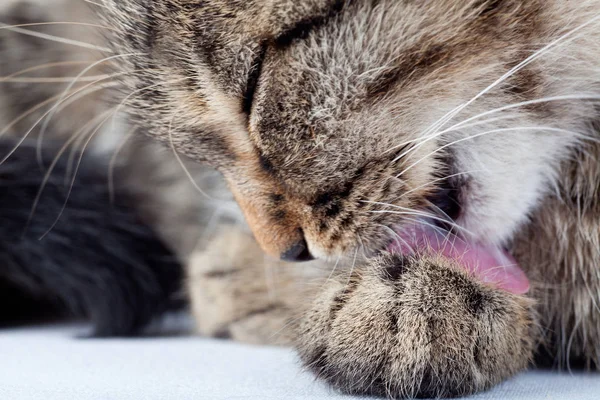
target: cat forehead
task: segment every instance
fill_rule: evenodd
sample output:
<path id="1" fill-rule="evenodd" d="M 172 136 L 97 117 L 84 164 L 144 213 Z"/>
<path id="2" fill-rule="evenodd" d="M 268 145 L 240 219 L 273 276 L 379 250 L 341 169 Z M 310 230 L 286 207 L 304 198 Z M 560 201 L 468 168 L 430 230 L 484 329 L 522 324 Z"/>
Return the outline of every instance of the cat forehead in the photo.
<path id="1" fill-rule="evenodd" d="M 435 89 L 443 83 L 448 86 L 448 78 L 469 68 L 472 64 L 464 58 L 474 58 L 464 49 L 468 49 L 484 58 L 487 50 L 481 47 L 491 32 L 478 32 L 477 14 L 468 9 L 461 11 L 455 21 L 449 22 L 449 18 L 442 18 L 438 27 L 433 27 L 431 21 L 442 17 L 444 10 L 431 11 L 420 5 L 381 1 L 375 8 L 367 2 L 350 4 L 327 24 L 316 27 L 305 39 L 293 41 L 283 48 L 275 47 L 267 52 L 256 94 L 250 126 L 254 141 L 263 152 L 286 166 L 290 166 L 289 155 L 302 150 L 312 160 L 325 153 L 329 162 L 319 168 L 336 168 L 344 165 L 335 155 L 353 153 L 352 159 L 360 164 L 370 151 L 381 151 L 390 145 L 383 134 L 393 132 L 395 137 L 411 129 L 401 124 L 406 113 L 415 115 L 416 104 L 425 104 L 425 98 L 433 93 L 443 93 Z M 303 159 L 296 159 L 294 163 L 301 166 Z"/>
<path id="2" fill-rule="evenodd" d="M 291 69 L 292 74 L 296 68 L 306 76 L 311 70 L 320 74 L 320 79 L 308 79 L 314 84 L 318 84 L 319 93 L 333 92 L 341 86 L 340 81 L 350 83 L 344 96 L 353 95 L 352 90 L 362 90 L 371 94 L 381 94 L 403 77 L 405 81 L 440 61 L 448 62 L 454 50 L 468 47 L 471 53 L 490 43 L 485 37 L 494 34 L 492 26 L 500 26 L 499 19 L 487 18 L 495 12 L 480 1 L 470 0 L 465 1 L 439 0 L 427 3 L 392 0 L 371 1 L 303 0 L 246 1 L 234 0 L 167 0 L 159 2 L 106 0 L 111 4 L 112 15 L 121 31 L 125 49 L 134 52 L 147 52 L 149 56 L 179 66 L 185 73 L 198 75 L 210 70 L 210 78 L 228 95 L 241 96 L 255 62 L 265 48 L 288 49 L 286 60 L 282 63 L 269 65 L 268 73 L 278 69 L 279 65 Z M 506 1 L 494 1 L 494 8 L 502 9 Z M 504 12 L 514 18 L 513 12 Z"/>
<path id="3" fill-rule="evenodd" d="M 136 0 L 121 2 L 109 0 L 114 4 L 113 17 L 129 20 L 121 26 L 127 51 L 150 54 L 136 57 L 131 69 L 148 68 L 139 87 L 174 75 L 181 76 L 189 93 L 185 97 L 168 88 L 157 87 L 142 94 L 149 105 L 161 102 L 169 108 L 193 98 L 195 104 L 180 112 L 196 113 L 189 121 L 210 122 L 200 130 L 211 130 L 222 121 L 220 133 L 226 132 L 234 119 L 237 135 L 247 133 L 264 156 L 277 166 L 304 168 L 315 165 L 326 170 L 359 166 L 373 152 L 389 146 L 377 132 L 402 132 L 411 130 L 389 116 L 411 112 L 419 101 L 419 90 L 434 91 L 435 74 L 459 64 L 463 70 L 469 67 L 464 58 L 493 51 L 494 38 L 503 24 L 489 17 L 497 11 L 485 7 L 478 1 L 436 0 L 436 7 L 418 2 L 390 0 L 368 1 L 240 1 L 228 0 L 143 2 Z M 252 76 L 262 58 L 260 77 L 251 99 L 245 99 Z M 131 10 L 141 8 L 139 16 L 145 23 L 127 31 L 126 26 L 137 26 Z M 499 10 L 511 2 L 493 2 Z M 250 124 L 243 116 L 245 111 L 251 111 Z M 252 101 L 252 108 L 244 111 L 244 102 Z M 327 164 L 318 164 L 317 159 L 327 159 Z M 339 156 L 352 151 L 352 158 Z M 160 74 L 151 73 L 152 68 L 161 70 Z"/>

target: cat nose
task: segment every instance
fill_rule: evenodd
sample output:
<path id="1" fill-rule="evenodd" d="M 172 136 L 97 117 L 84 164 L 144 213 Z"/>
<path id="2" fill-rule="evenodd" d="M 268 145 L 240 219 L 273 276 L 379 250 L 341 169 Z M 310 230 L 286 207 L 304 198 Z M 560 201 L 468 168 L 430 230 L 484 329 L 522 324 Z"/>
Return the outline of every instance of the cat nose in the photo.
<path id="1" fill-rule="evenodd" d="M 274 194 L 282 191 L 279 187 L 275 186 L 264 176 L 259 176 L 260 180 L 252 175 L 245 177 L 242 170 L 240 175 L 227 175 L 233 195 L 244 214 L 257 242 L 268 255 L 286 261 L 295 262 L 309 261 L 315 259 L 310 251 L 302 225 L 302 219 L 297 209 L 282 201 L 286 199 L 273 200 Z M 241 180 L 242 184 L 237 183 Z"/>
<path id="2" fill-rule="evenodd" d="M 280 257 L 283 261 L 294 262 L 304 262 L 314 260 L 314 258 L 310 252 L 307 244 L 305 238 L 300 238 L 302 239 L 298 241 L 280 255 Z"/>

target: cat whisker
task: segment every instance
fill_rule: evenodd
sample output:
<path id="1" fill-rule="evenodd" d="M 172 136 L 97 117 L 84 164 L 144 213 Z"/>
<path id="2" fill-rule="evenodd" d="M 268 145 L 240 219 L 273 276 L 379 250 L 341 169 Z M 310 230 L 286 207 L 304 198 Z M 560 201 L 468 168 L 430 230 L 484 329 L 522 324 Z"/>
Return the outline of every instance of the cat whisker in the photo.
<path id="1" fill-rule="evenodd" d="M 0 137 L 7 133 L 10 129 L 30 115 L 34 113 L 42 108 L 47 105 L 52 103 L 62 95 L 56 95 L 34 106 L 9 122 L 4 126 L 0 132 Z M 93 91 L 104 89 L 106 87 L 101 85 L 98 85 L 92 88 Z M 74 90 L 69 94 L 74 94 L 78 90 Z M 75 100 L 79 99 L 80 97 L 76 95 Z M 85 93 L 80 96 L 86 95 L 90 93 Z"/>
<path id="2" fill-rule="evenodd" d="M 114 14 L 117 18 L 124 19 L 128 21 L 134 21 L 142 26 L 148 26 L 148 21 L 144 20 L 143 17 L 139 18 L 131 13 L 124 12 L 123 10 L 117 10 L 113 7 L 110 7 L 105 4 L 106 0 L 99 0 L 103 3 L 101 4 L 96 1 L 86 0 L 82 0 L 89 3 L 89 4 L 97 6 L 105 9 L 109 11 L 109 15 Z M 100 16 L 105 20 L 107 19 L 106 14 Z M 119 32 L 121 30 L 116 30 Z"/>
<path id="3" fill-rule="evenodd" d="M 17 26 L 0 23 L 0 30 L 4 29 L 25 35 L 47 40 L 53 42 L 55 42 L 88 49 L 98 51 L 105 53 L 115 53 L 112 49 L 92 44 L 49 34 L 21 28 Z"/>
<path id="4" fill-rule="evenodd" d="M 400 242 L 407 248 L 411 247 L 407 241 L 391 228 L 390 227 L 383 224 L 377 224 L 375 225 L 383 228 L 389 231 L 392 235 L 396 243 L 400 248 Z"/>
<path id="5" fill-rule="evenodd" d="M 102 4 L 99 3 L 91 0 L 82 0 L 85 2 L 91 5 L 92 5 L 103 8 L 107 8 L 106 5 Z"/>
<path id="6" fill-rule="evenodd" d="M 384 153 L 388 153 L 396 149 L 399 149 L 413 145 L 425 139 L 432 138 L 439 134 L 435 133 L 428 136 L 411 139 L 403 142 L 393 147 Z M 487 124 L 504 120 L 512 119 L 515 117 L 512 115 L 505 116 L 500 117 L 487 119 L 488 120 L 478 121 L 471 124 L 467 124 L 460 127 L 463 128 L 472 127 L 480 125 Z M 408 155 L 411 151 L 412 146 L 404 152 L 397 156 L 393 161 L 393 163 L 403 158 Z M 439 133 L 440 135 L 450 132 L 454 131 L 454 129 L 450 128 Z"/>
<path id="7" fill-rule="evenodd" d="M 71 145 L 74 142 L 83 135 L 84 136 L 90 128 L 92 126 L 111 112 L 110 110 L 98 116 L 97 116 L 83 126 L 68 139 L 59 150 L 51 163 L 44 176 L 37 192 L 26 224 L 24 230 L 23 235 L 27 232 L 28 228 L 32 221 L 42 196 L 44 190 L 57 164 L 64 153 Z"/>
<path id="8" fill-rule="evenodd" d="M 451 243 L 452 248 L 455 248 L 455 241 L 458 239 L 457 236 L 453 236 L 453 240 L 450 241 L 451 232 L 443 229 L 433 224 L 423 220 L 422 218 L 414 219 L 416 218 L 404 218 L 405 222 L 406 221 L 412 222 L 416 224 L 421 224 L 429 227 L 443 236 L 443 243 Z M 439 237 L 435 239 L 439 241 Z"/>
<path id="9" fill-rule="evenodd" d="M 430 181 L 426 183 L 413 188 L 405 192 L 403 192 L 401 198 L 405 198 L 416 191 L 420 190 L 444 181 L 451 178 L 468 175 L 478 172 L 486 171 L 482 169 L 476 169 L 478 170 L 473 170 L 462 172 L 456 173 L 435 179 Z M 391 178 L 398 179 L 397 177 L 393 177 Z"/>
<path id="10" fill-rule="evenodd" d="M 456 144 L 494 133 L 512 132 L 520 130 L 547 131 L 561 133 L 574 134 L 579 139 L 598 141 L 598 140 L 583 133 L 571 131 L 559 128 L 541 126 L 541 127 L 532 126 L 530 127 L 522 127 L 502 128 L 490 130 L 459 139 L 443 145 L 411 164 L 396 176 L 399 177 L 409 171 L 417 165 L 426 160 L 430 157 Z"/>
<path id="11" fill-rule="evenodd" d="M 351 266 L 348 276 L 348 282 L 347 280 L 346 285 L 347 287 L 350 283 L 356 266 L 356 264 L 357 259 L 359 248 L 357 245 Z M 361 243 L 362 245 L 362 239 L 359 237 L 361 236 L 357 234 L 357 238 Z"/>
<path id="12" fill-rule="evenodd" d="M 591 101 L 596 101 L 600 100 L 600 96 L 596 94 L 578 94 L 576 95 L 568 95 L 547 97 L 520 102 L 511 104 L 484 112 L 468 118 L 463 121 L 452 126 L 440 132 L 436 133 L 424 138 L 428 140 L 436 137 L 440 137 L 444 134 L 457 131 L 457 130 L 506 119 L 506 120 L 515 118 L 514 114 L 492 119 L 484 120 L 469 124 L 471 122 L 481 118 L 487 116 L 510 110 L 517 109 L 533 105 L 553 102 L 574 100 Z M 414 146 L 398 156 L 393 162 L 397 161 L 414 151 Z"/>
<path id="13" fill-rule="evenodd" d="M 451 232 L 424 220 L 423 221 L 424 216 L 408 212 L 390 211 L 387 213 L 401 215 L 407 215 L 403 219 L 403 221 L 411 222 L 418 225 L 424 225 L 432 229 L 444 237 L 444 242 L 453 244 L 452 245 L 454 248 L 454 242 L 458 239 L 457 235 L 452 236 L 452 243 L 450 240 Z M 427 218 L 437 220 L 437 218 L 430 216 L 426 217 Z M 413 247 L 406 243 L 406 241 L 402 241 L 410 248 Z M 410 218 L 407 216 L 413 216 L 416 218 Z M 381 214 L 386 213 L 386 211 L 382 211 Z M 456 226 L 457 229 L 463 227 Z M 441 219 L 446 223 L 446 220 Z M 436 239 L 439 240 L 439 238 Z"/>
<path id="14" fill-rule="evenodd" d="M 437 214 L 441 216 L 441 218 L 452 221 L 453 219 L 442 209 L 438 206 L 434 204 L 430 201 L 426 199 L 427 200 L 425 200 L 429 207 L 433 209 L 434 212 L 439 213 Z"/>
<path id="15" fill-rule="evenodd" d="M 103 89 L 119 86 L 119 82 L 112 82 L 111 84 L 97 85 L 100 82 L 126 75 L 133 73 L 135 73 L 135 71 L 117 73 L 100 78 L 82 87 L 72 91 L 73 84 L 69 85 L 66 91 L 54 98 L 59 97 L 58 101 L 54 105 L 47 113 L 42 116 L 43 122 L 38 135 L 37 142 L 38 143 L 36 155 L 38 159 L 38 164 L 43 165 L 42 161 L 41 150 L 46 131 L 53 116 L 61 112 L 61 111 L 80 97 L 78 96 L 74 98 L 73 96 L 81 91 L 85 90 L 90 87 L 94 88 L 99 86 Z M 31 132 L 42 120 L 38 120 L 24 137 L 27 137 Z M 94 90 L 88 92 L 88 94 L 94 93 L 96 91 Z M 65 94 L 69 95 L 65 98 Z"/>
<path id="16" fill-rule="evenodd" d="M 186 77 L 184 78 L 180 78 L 173 80 L 164 82 L 160 82 L 155 84 L 149 85 L 139 89 L 134 90 L 126 96 L 124 98 L 119 104 L 116 109 L 116 111 L 112 122 L 113 130 L 116 123 L 116 116 L 120 115 L 120 111 L 124 106 L 126 104 L 133 98 L 140 93 L 161 86 L 178 83 L 192 78 Z"/>
<path id="17" fill-rule="evenodd" d="M 427 137 L 416 146 L 417 149 L 427 142 L 439 136 L 439 134 L 430 135 L 430 133 L 434 133 L 440 129 L 461 112 L 480 98 L 524 68 L 534 61 L 546 54 L 554 47 L 565 44 L 580 37 L 584 32 L 580 32 L 585 28 L 600 20 L 600 15 L 599 15 L 571 30 L 540 49 L 528 57 L 520 63 L 511 69 L 468 101 L 450 111 L 424 131 L 422 135 Z"/>
<path id="18" fill-rule="evenodd" d="M 51 109 L 45 112 L 32 126 L 19 140 L 10 152 L 0 161 L 0 165 L 7 161 L 14 153 L 24 142 L 34 130 L 36 126 L 40 124 L 47 115 L 61 105 L 60 103 L 54 105 Z M 72 98 L 97 82 L 92 82 L 94 83 L 88 85 L 73 92 L 64 99 L 63 98 L 63 102 Z M 9 126 L 5 127 L 1 133 L 0 131 L 0 136 L 6 133 L 10 128 L 11 124 Z M 94 91 L 89 91 L 84 94 L 88 95 Z M 99 89 L 103 89 L 107 87 L 102 87 Z M 34 112 L 30 110 L 28 113 Z M 20 118 L 25 118 L 21 116 Z"/>
<path id="19" fill-rule="evenodd" d="M 89 136 L 85 142 L 80 152 L 79 156 L 73 175 L 69 188 L 67 191 L 66 198 L 62 205 L 61 210 L 52 224 L 49 229 L 40 236 L 39 240 L 43 240 L 54 228 L 58 223 L 63 215 L 67 205 L 74 186 L 77 175 L 86 150 L 92 140 L 106 122 L 112 115 L 111 113 L 115 111 L 111 109 L 108 114 L 93 131 Z"/>
<path id="20" fill-rule="evenodd" d="M 63 180 L 63 187 L 67 187 L 69 183 L 73 168 L 76 154 L 79 147 L 86 139 L 86 134 L 80 135 L 71 146 L 71 150 L 67 159 L 65 172 Z M 86 132 L 92 132 L 93 128 Z M 103 117 L 103 114 L 99 115 Z"/>
<path id="21" fill-rule="evenodd" d="M 327 285 L 331 280 L 333 277 L 339 263 L 341 259 L 341 255 L 338 255 L 337 259 L 333 267 L 331 272 L 328 277 L 326 281 L 323 285 L 323 287 Z"/>
<path id="22" fill-rule="evenodd" d="M 43 26 L 63 25 L 76 26 L 80 26 L 98 28 L 110 30 L 115 31 L 119 31 L 116 29 L 108 26 L 92 23 L 81 22 L 73 21 L 51 21 L 47 22 L 26 23 L 10 25 L 2 23 L 0 23 L 0 30 L 7 29 L 9 30 L 13 28 L 21 28 Z"/>
<path id="23" fill-rule="evenodd" d="M 143 53 L 130 53 L 126 54 L 120 54 L 107 57 L 103 59 L 97 61 L 93 63 L 81 71 L 71 83 L 67 87 L 63 93 L 57 104 L 61 104 L 64 95 L 70 91 L 76 83 L 76 79 L 78 79 L 85 75 L 91 70 L 97 66 L 101 65 L 105 63 L 116 59 L 128 57 L 145 54 Z M 43 137 L 50 121 L 56 113 L 55 108 L 51 109 L 49 114 L 45 120 L 40 131 L 40 137 Z M 115 76 L 112 74 L 111 78 Z"/>
<path id="24" fill-rule="evenodd" d="M 553 102 L 573 100 L 577 100 L 596 101 L 600 100 L 600 96 L 596 94 L 575 94 L 571 95 L 567 95 L 547 97 L 525 101 L 511 104 L 478 114 L 452 126 L 443 132 L 441 133 L 445 133 L 457 130 L 457 129 L 466 127 L 466 123 L 470 122 L 479 118 L 505 111 L 524 107 L 534 105 Z"/>
<path id="25" fill-rule="evenodd" d="M 199 187 L 191 173 L 185 165 L 183 161 L 180 156 L 176 150 L 173 138 L 173 133 L 172 124 L 175 117 L 175 113 L 169 123 L 168 131 L 168 135 L 170 146 L 176 159 L 182 168 L 183 172 L 184 172 L 195 189 L 201 194 L 211 200 L 215 200 L 210 196 L 203 190 Z"/>
<path id="26" fill-rule="evenodd" d="M 97 84 L 100 82 L 125 74 L 124 72 L 111 75 L 104 75 L 93 77 L 94 79 L 91 83 L 83 87 L 76 89 L 69 88 L 61 94 L 52 97 L 31 108 L 8 123 L 0 132 L 0 136 L 4 135 L 10 129 L 28 116 L 34 113 L 52 102 L 57 101 L 53 108 L 56 107 L 56 114 L 74 102 L 97 91 L 107 89 L 117 85 L 111 82 L 106 84 Z M 89 64 L 88 62 L 78 62 L 71 61 L 67 62 L 62 62 L 50 63 L 22 70 L 10 76 L 16 76 L 30 71 L 62 65 Z M 40 132 L 38 139 L 37 153 L 38 163 L 42 165 L 41 145 L 43 140 L 45 127 Z M 0 83 L 6 80 L 7 77 L 0 79 Z M 40 121 L 37 121 L 32 128 L 38 125 Z M 68 95 L 67 99 L 64 95 Z M 29 133 L 24 136 L 29 136 Z"/>
<path id="27" fill-rule="evenodd" d="M 88 65 L 91 63 L 87 61 L 63 61 L 61 62 L 55 62 L 47 63 L 31 67 L 26 68 L 11 74 L 4 77 L 0 77 L 0 83 L 2 83 L 30 72 L 56 67 L 66 66 L 81 65 Z"/>
<path id="28" fill-rule="evenodd" d="M 43 78 L 31 77 L 11 78 L 7 79 L 0 76 L 0 83 L 34 83 L 47 84 L 64 83 L 68 83 L 73 81 L 80 82 L 88 82 L 104 78 L 109 76 L 107 75 L 97 75 L 95 76 L 91 76 L 78 78 L 70 77 L 45 77 Z"/>
<path id="29" fill-rule="evenodd" d="M 54 115 L 58 113 L 69 104 L 73 101 L 66 103 L 63 100 L 63 104 L 54 111 L 44 122 L 42 126 L 38 135 L 38 149 L 37 153 L 38 161 L 41 165 L 41 149 L 43 140 L 51 119 Z M 147 71 L 147 69 L 139 69 L 141 70 L 136 70 L 117 73 L 101 78 L 96 81 L 95 82 L 119 77 L 137 73 Z M 119 110 L 118 107 L 116 111 L 115 111 L 112 125 L 112 129 L 115 130 L 115 119 L 118 114 Z M 74 82 L 72 82 L 70 86 L 74 86 Z M 117 82 L 113 87 L 119 85 Z M 69 88 L 66 89 L 70 90 Z"/>
<path id="30" fill-rule="evenodd" d="M 134 126 L 125 134 L 115 150 L 109 161 L 108 168 L 107 181 L 108 187 L 109 197 L 111 204 L 115 202 L 115 198 L 114 171 L 118 157 L 118 156 L 125 146 L 126 144 L 136 132 L 140 127 Z"/>
<path id="31" fill-rule="evenodd" d="M 515 66 L 471 99 L 448 114 L 449 118 L 445 120 L 442 117 L 441 125 L 434 124 L 434 128 L 431 130 L 437 130 L 463 110 L 483 96 L 531 63 L 546 54 L 554 47 L 568 43 L 568 42 L 576 39 L 586 32 L 580 32 L 585 28 L 600 20 L 600 15 L 597 16 L 562 35 L 558 38 L 540 49 Z"/>
<path id="32" fill-rule="evenodd" d="M 379 202 L 372 202 L 366 201 L 367 203 L 380 205 L 397 209 L 402 211 L 384 210 L 373 210 L 368 212 L 377 214 L 388 213 L 403 215 L 411 215 L 419 217 L 432 219 L 449 225 L 464 233 L 466 233 L 472 237 L 475 236 L 474 233 L 463 227 L 457 224 L 450 219 L 442 218 L 427 212 L 417 211 L 407 208 L 392 204 L 385 203 Z"/>
<path id="33" fill-rule="evenodd" d="M 91 87 L 91 89 L 84 91 L 83 95 L 70 96 L 62 100 L 61 102 L 54 105 L 55 109 L 54 114 L 59 114 L 66 108 L 78 100 L 101 90 L 113 88 L 119 86 L 119 82 L 110 82 L 106 84 L 96 85 L 94 83 L 110 79 L 123 74 L 119 73 L 114 75 L 101 78 L 84 87 Z M 36 157 L 40 166 L 43 166 L 42 153 L 41 153 L 46 130 L 49 124 L 49 120 L 45 120 L 41 127 L 37 137 Z M 81 89 L 77 89 L 74 91 L 70 91 L 70 93 L 76 93 Z M 53 98 L 61 97 L 63 95 L 59 95 Z"/>
<path id="34" fill-rule="evenodd" d="M 422 217 L 418 216 L 415 218 L 403 217 L 403 221 L 410 222 L 416 224 L 420 224 L 425 225 L 440 233 L 444 236 L 447 242 L 450 234 L 450 233 L 426 221 L 424 221 Z M 382 227 L 391 232 L 397 245 L 400 241 L 407 249 L 411 249 L 414 247 L 411 245 L 394 230 L 388 226 L 381 224 L 376 225 Z"/>

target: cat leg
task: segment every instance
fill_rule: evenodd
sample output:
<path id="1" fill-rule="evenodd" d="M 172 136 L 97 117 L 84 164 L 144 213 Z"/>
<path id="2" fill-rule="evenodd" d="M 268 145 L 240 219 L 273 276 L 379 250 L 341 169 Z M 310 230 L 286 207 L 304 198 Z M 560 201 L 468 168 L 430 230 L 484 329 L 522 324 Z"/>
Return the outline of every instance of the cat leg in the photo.
<path id="1" fill-rule="evenodd" d="M 266 256 L 251 235 L 238 226 L 222 226 L 202 251 L 197 252 L 192 258 L 188 272 L 187 286 L 193 313 L 199 333 L 206 336 L 229 338 L 243 342 L 257 344 L 291 344 L 293 337 L 292 324 L 298 305 L 302 303 L 303 293 L 311 279 L 305 276 L 320 262 L 301 264 L 285 263 Z"/>

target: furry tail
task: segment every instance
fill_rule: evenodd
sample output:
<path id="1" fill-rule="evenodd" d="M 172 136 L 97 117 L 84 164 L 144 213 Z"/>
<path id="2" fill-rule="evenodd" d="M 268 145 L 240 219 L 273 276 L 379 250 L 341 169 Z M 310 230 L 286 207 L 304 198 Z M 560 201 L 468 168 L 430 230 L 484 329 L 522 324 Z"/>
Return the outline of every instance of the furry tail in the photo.
<path id="1" fill-rule="evenodd" d="M 80 154 L 67 151 L 48 175 L 48 181 L 44 184 L 47 172 L 59 149 L 56 144 L 44 146 L 42 161 L 38 160 L 34 143 L 23 143 L 0 167 L 0 292 L 0 321 L 20 314 L 14 298 L 7 298 L 7 294 L 16 295 L 21 299 L 35 299 L 40 306 L 57 308 L 77 317 L 87 317 L 93 322 L 96 335 L 104 336 L 136 334 L 155 317 L 177 302 L 176 297 L 181 285 L 183 271 L 174 254 L 160 241 L 155 233 L 136 216 L 133 196 L 117 184 L 112 201 L 108 183 L 108 162 L 101 156 L 85 155 L 77 169 Z M 3 141 L 0 145 L 0 159 L 13 150 L 15 142 Z M 34 210 L 35 200 L 42 186 L 41 196 Z"/>

